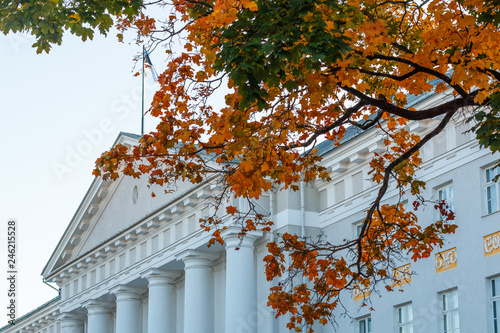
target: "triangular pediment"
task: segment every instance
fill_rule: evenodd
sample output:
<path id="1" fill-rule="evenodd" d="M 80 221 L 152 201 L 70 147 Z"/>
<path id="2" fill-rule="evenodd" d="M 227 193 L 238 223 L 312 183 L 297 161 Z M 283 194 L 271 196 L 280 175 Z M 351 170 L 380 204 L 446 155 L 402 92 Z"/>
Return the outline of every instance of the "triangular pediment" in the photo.
<path id="1" fill-rule="evenodd" d="M 121 177 L 115 181 L 104 181 L 98 177 L 94 180 L 78 209 L 42 273 L 44 277 L 50 276 L 52 273 L 78 259 L 130 228 L 151 216 L 180 197 L 184 193 L 188 192 L 194 185 L 190 183 L 177 183 L 170 193 L 165 193 L 165 189 L 158 186 L 148 187 L 147 177 L 136 179 L 129 177 Z M 138 142 L 138 136 L 121 133 L 115 143 L 133 146 Z M 155 197 L 151 196 L 154 191 Z"/>

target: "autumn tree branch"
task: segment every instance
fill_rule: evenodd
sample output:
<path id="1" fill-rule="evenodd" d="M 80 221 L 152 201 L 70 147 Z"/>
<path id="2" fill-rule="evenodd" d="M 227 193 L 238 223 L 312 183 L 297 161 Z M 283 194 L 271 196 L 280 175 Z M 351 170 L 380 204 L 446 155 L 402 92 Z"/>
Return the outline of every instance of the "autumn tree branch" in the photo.
<path id="1" fill-rule="evenodd" d="M 380 99 L 376 99 L 369 96 L 354 88 L 341 85 L 339 85 L 340 88 L 355 96 L 368 105 L 372 105 L 392 114 L 411 120 L 420 120 L 432 118 L 450 112 L 450 110 L 456 110 L 462 107 L 477 105 L 474 100 L 474 99 L 478 92 L 477 90 L 463 97 L 459 98 L 453 100 L 428 109 L 413 111 L 393 105 L 387 101 Z"/>

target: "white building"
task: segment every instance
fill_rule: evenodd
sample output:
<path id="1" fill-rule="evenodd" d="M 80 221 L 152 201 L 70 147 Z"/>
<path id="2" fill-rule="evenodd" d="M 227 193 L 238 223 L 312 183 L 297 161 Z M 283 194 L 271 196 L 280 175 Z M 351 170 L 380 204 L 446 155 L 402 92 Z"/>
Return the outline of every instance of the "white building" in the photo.
<path id="1" fill-rule="evenodd" d="M 267 253 L 265 245 L 272 235 L 256 232 L 248 235 L 240 245 L 236 230 L 230 229 L 224 233 L 225 248 L 219 245 L 206 248 L 210 235 L 199 228 L 198 219 L 211 213 L 207 203 L 219 187 L 209 179 L 198 185 L 180 184 L 175 192 L 151 197 L 146 181 L 124 177 L 115 182 L 97 180 L 93 182 L 42 273 L 45 280 L 57 283 L 61 290 L 60 296 L 17 320 L 16 324 L 0 329 L 4 333 L 241 333 L 287 333 L 285 318 L 275 319 L 266 304 L 270 284 L 265 277 L 262 259 Z M 360 307 L 360 295 L 345 294 L 343 301 L 353 318 L 338 316 L 336 326 L 318 326 L 315 332 L 445 332 L 500 332 L 500 184 L 490 181 L 500 170 L 492 168 L 500 157 L 480 148 L 469 132 L 462 134 L 468 126 L 452 122 L 445 131 L 423 149 L 423 164 L 418 176 L 427 183 L 425 198 L 445 199 L 454 207 L 459 228 L 444 247 L 429 258 L 416 262 L 402 262 L 417 273 L 403 286 L 404 292 L 381 292 L 382 298 L 372 294 L 371 301 L 375 311 Z M 340 147 L 336 148 L 326 141 L 318 146 L 324 165 L 330 172 L 332 181 L 305 185 L 304 191 L 282 191 L 264 196 L 259 200 L 259 208 L 274 220 L 276 232 L 301 232 L 303 225 L 307 234 L 325 233 L 331 242 L 356 236 L 357 226 L 364 216 L 363 212 L 375 198 L 378 186 L 369 180 L 369 162 L 374 152 L 384 151 L 380 133 L 375 130 L 359 133 L 351 128 Z M 422 108 L 439 103 L 443 98 L 432 94 L 412 100 Z M 437 120 L 411 123 L 409 128 L 422 136 Z M 438 218 L 433 208 L 417 212 L 420 220 L 424 225 Z M 139 136 L 121 133 L 115 143 L 134 145 Z M 397 193 L 392 189 L 385 198 L 387 202 L 395 200 Z"/>

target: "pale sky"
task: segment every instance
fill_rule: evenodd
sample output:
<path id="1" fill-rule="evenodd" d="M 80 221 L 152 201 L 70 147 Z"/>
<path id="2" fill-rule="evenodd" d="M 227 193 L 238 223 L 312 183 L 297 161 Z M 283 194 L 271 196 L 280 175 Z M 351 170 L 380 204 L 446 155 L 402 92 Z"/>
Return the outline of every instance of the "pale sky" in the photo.
<path id="1" fill-rule="evenodd" d="M 0 59 L 3 64 L 0 76 L 0 133 L 1 137 L 0 186 L 0 267 L 6 273 L 7 254 L 6 237 L 8 219 L 15 218 L 18 222 L 18 317 L 28 312 L 56 296 L 57 292 L 42 283 L 41 272 L 93 180 L 92 172 L 94 160 L 111 146 L 120 131 L 140 134 L 141 86 L 141 77 L 133 77 L 133 56 L 141 52 L 141 46 L 118 43 L 113 34 L 106 38 L 98 36 L 92 41 L 82 42 L 74 36 L 66 35 L 61 46 L 54 46 L 50 53 L 38 55 L 31 46 L 33 39 L 27 35 L 0 35 Z M 0 326 L 7 324 L 5 305 L 7 305 L 7 283 L 5 278 L 0 278 L 1 311 Z M 162 49 L 158 49 L 150 56 L 159 73 L 165 67 Z M 156 87 L 151 78 L 147 79 L 146 97 L 149 102 Z M 146 117 L 146 132 L 153 129 L 153 120 Z"/>

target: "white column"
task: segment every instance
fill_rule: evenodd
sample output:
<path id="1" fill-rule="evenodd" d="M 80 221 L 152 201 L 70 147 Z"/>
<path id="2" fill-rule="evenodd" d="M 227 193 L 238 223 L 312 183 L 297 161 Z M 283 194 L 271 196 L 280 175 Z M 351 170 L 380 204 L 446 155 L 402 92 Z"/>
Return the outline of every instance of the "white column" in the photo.
<path id="1" fill-rule="evenodd" d="M 158 269 L 150 269 L 140 274 L 140 275 L 148 280 L 149 295 L 148 298 L 148 333 L 175 333 L 175 292 L 173 283 L 175 278 L 181 274 L 173 271 L 169 271 Z"/>
<path id="2" fill-rule="evenodd" d="M 183 260 L 185 265 L 185 285 L 184 316 L 184 333 L 213 333 L 213 303 L 212 296 L 213 290 L 212 275 L 212 269 L 211 265 L 212 261 L 218 257 L 216 254 L 191 250 L 188 250 L 179 255 L 178 258 Z"/>
<path id="3" fill-rule="evenodd" d="M 82 304 L 86 307 L 88 314 L 88 326 L 87 333 L 112 333 L 111 316 L 110 312 L 113 307 L 113 303 L 109 302 L 94 300 L 90 300 Z"/>
<path id="4" fill-rule="evenodd" d="M 58 318 L 61 323 L 61 333 L 83 333 L 84 331 L 84 324 L 83 317 L 81 316 L 70 313 L 62 313 Z"/>
<path id="5" fill-rule="evenodd" d="M 238 236 L 239 229 L 230 228 L 225 230 L 221 235 L 225 243 L 226 251 L 226 277 L 225 332 L 230 333 L 257 333 L 255 320 L 257 311 L 256 301 L 256 287 L 255 274 L 254 251 L 254 243 L 256 239 L 262 236 L 262 232 L 249 232 L 242 240 Z"/>
<path id="6" fill-rule="evenodd" d="M 116 295 L 116 333 L 138 333 L 142 331 L 141 318 L 141 302 L 140 297 L 144 290 L 140 288 L 124 285 L 120 285 L 109 290 L 112 293 Z"/>

